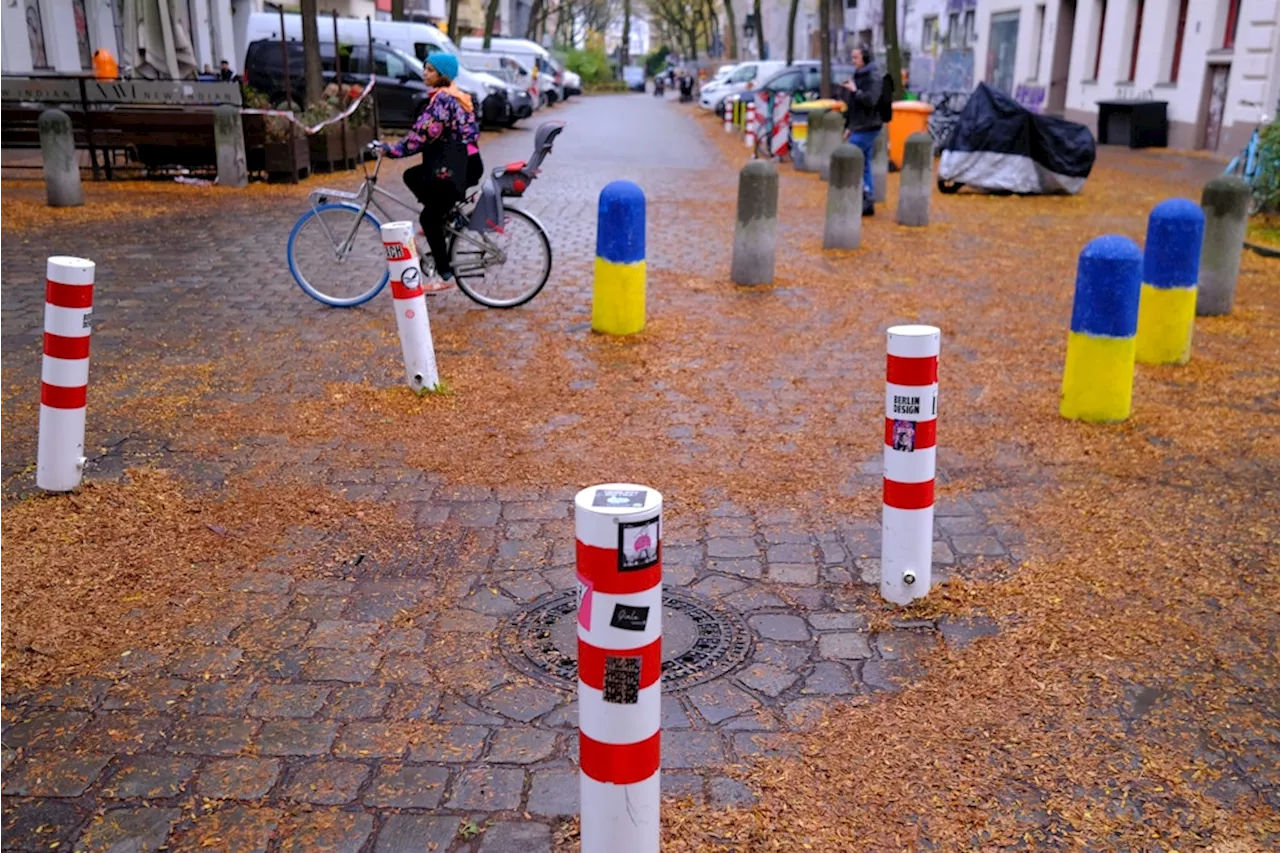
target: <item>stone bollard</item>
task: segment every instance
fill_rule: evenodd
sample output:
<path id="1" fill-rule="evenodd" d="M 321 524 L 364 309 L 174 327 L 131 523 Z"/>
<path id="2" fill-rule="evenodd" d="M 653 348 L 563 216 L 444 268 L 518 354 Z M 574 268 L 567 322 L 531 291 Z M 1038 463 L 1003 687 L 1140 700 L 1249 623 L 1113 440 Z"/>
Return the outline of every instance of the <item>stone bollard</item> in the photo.
<path id="1" fill-rule="evenodd" d="M 1236 176 L 1220 176 L 1208 181 L 1202 192 L 1201 206 L 1205 216 L 1204 233 L 1198 275 L 1198 290 L 1196 300 L 1196 315 L 1201 316 L 1226 315 L 1232 311 L 1244 240 L 1251 194 L 1249 185 Z"/>
<path id="2" fill-rule="evenodd" d="M 1104 235 L 1092 240 L 1080 253 L 1062 386 L 1060 413 L 1064 418 L 1089 422 L 1111 423 L 1124 421 L 1130 415 L 1135 356 L 1135 341 L 1143 262 L 1142 252 L 1132 240 L 1120 235 Z"/>
<path id="3" fill-rule="evenodd" d="M 592 308 L 592 327 L 595 331 L 613 335 L 627 335 L 640 332 L 646 323 L 646 200 L 643 190 L 637 184 L 624 180 L 610 182 L 600 193 L 598 204 L 598 226 Z"/>
<path id="4" fill-rule="evenodd" d="M 1156 205 L 1150 213 L 1145 243 L 1143 280 L 1140 299 L 1136 338 L 1136 360 L 1145 364 L 1185 364 L 1190 358 L 1194 324 L 1198 273 L 1205 218 L 1199 206 L 1189 199 L 1173 198 Z"/>
<path id="5" fill-rule="evenodd" d="M 899 224 L 910 226 L 928 226 L 930 201 L 934 182 L 933 178 L 932 137 L 927 133 L 915 133 L 906 139 L 901 174 L 896 219 Z"/>
<path id="6" fill-rule="evenodd" d="M 774 277 L 777 223 L 778 173 L 771 160 L 754 160 L 744 166 L 740 174 L 731 273 L 732 282 L 741 285 L 760 285 L 772 283 Z"/>
<path id="7" fill-rule="evenodd" d="M 831 154 L 823 248 L 851 250 L 860 248 L 862 224 L 862 207 L 864 158 L 861 149 L 844 142 Z"/>
<path id="8" fill-rule="evenodd" d="M 214 108 L 214 130 L 216 151 L 217 181 L 219 186 L 234 188 L 242 188 L 248 185 L 248 176 L 242 120 L 239 108 L 228 105 L 222 105 Z"/>
<path id="9" fill-rule="evenodd" d="M 65 112 L 57 109 L 50 109 L 42 112 L 38 120 L 38 125 L 48 206 L 56 207 L 79 206 L 84 204 L 83 194 L 71 120 Z"/>
<path id="10" fill-rule="evenodd" d="M 819 141 L 821 137 L 820 118 L 828 111 L 824 110 L 814 110 L 804 113 L 804 137 L 800 157 L 793 152 L 793 162 L 797 171 L 804 172 L 814 172 Z"/>
<path id="11" fill-rule="evenodd" d="M 844 123 L 843 113 L 828 111 L 822 118 L 823 147 L 822 154 L 817 167 L 821 180 L 828 181 L 829 175 L 831 156 L 842 142 Z"/>
<path id="12" fill-rule="evenodd" d="M 874 193 L 873 198 L 876 203 L 886 202 L 887 194 L 888 161 L 887 138 L 887 127 L 882 127 L 876 136 L 873 145 L 872 170 L 872 178 Z"/>

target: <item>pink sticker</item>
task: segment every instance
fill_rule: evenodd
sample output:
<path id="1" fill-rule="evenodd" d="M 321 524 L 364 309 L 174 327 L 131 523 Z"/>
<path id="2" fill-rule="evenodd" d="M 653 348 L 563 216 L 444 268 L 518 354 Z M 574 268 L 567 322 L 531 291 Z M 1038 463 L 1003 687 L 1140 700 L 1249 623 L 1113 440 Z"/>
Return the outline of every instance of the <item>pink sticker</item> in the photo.
<path id="1" fill-rule="evenodd" d="M 587 630 L 591 630 L 592 588 L 584 578 L 578 574 L 578 623 Z"/>

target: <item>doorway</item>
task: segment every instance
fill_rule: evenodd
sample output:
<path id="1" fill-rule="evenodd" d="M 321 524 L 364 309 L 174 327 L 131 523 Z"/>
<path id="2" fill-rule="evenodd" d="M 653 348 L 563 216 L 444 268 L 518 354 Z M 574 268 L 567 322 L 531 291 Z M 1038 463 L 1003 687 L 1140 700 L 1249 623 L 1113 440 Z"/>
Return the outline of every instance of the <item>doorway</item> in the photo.
<path id="1" fill-rule="evenodd" d="M 1049 91 L 1047 102 L 1047 114 L 1062 116 L 1065 112 L 1076 10 L 1076 0 L 1061 0 L 1059 10 L 1055 33 Z"/>
<path id="2" fill-rule="evenodd" d="M 1019 11 L 1012 11 L 992 15 L 991 19 L 986 72 L 986 81 L 990 85 L 1006 94 L 1012 95 L 1014 87 L 1015 67 L 1019 21 Z"/>
<path id="3" fill-rule="evenodd" d="M 1220 141 L 1223 116 L 1227 100 L 1227 92 L 1230 73 L 1230 65 L 1211 65 L 1206 79 L 1205 108 L 1203 112 L 1204 118 L 1204 136 L 1202 148 L 1216 152 Z"/>

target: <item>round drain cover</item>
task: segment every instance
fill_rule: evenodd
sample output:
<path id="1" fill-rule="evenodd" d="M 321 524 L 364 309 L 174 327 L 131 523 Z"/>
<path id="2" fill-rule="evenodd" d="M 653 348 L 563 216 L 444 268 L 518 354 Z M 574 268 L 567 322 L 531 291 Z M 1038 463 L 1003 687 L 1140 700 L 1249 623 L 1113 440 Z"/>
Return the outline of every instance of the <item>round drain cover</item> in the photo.
<path id="1" fill-rule="evenodd" d="M 746 661 L 752 649 L 751 631 L 740 615 L 723 610 L 683 594 L 663 590 L 663 691 L 680 690 L 711 680 L 735 669 Z M 566 591 L 549 596 L 514 614 L 499 635 L 500 649 L 509 662 L 522 672 L 565 688 L 574 689 L 577 684 L 576 591 Z"/>

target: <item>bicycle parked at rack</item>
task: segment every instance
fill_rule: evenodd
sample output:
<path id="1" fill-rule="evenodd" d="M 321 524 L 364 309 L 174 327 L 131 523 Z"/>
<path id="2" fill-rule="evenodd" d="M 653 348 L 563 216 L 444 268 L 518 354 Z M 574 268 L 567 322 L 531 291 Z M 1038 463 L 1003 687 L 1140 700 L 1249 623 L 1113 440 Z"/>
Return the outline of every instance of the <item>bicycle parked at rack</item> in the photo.
<path id="1" fill-rule="evenodd" d="M 551 272 L 552 254 L 549 238 L 540 222 L 528 213 L 505 205 L 503 198 L 520 198 L 539 172 L 539 165 L 551 151 L 554 140 L 563 129 L 563 122 L 548 122 L 538 128 L 533 157 L 494 169 L 446 218 L 448 249 L 458 288 L 478 304 L 496 308 L 512 308 L 528 302 L 543 289 Z M 409 217 L 415 221 L 415 240 L 425 281 L 434 277 L 434 263 L 417 219 L 422 206 L 388 191 L 377 183 L 383 159 L 378 143 L 372 173 L 363 161 L 364 182 L 356 192 L 320 188 L 309 193 L 310 209 L 299 218 L 288 237 L 287 255 L 290 272 L 303 291 L 320 302 L 335 307 L 353 307 L 374 298 L 390 280 L 380 230 L 383 222 Z M 393 217 L 382 202 L 394 203 L 406 212 L 402 217 Z"/>
<path id="2" fill-rule="evenodd" d="M 1263 113 L 1261 104 L 1254 102 L 1242 102 L 1246 106 L 1259 107 L 1258 121 L 1245 148 L 1230 161 L 1222 174 L 1238 176 L 1251 186 L 1251 197 L 1249 215 L 1255 215 L 1260 212 L 1267 201 L 1276 199 L 1280 192 L 1280 168 L 1274 160 L 1265 157 L 1261 140 L 1261 129 L 1269 123 L 1268 117 Z"/>

